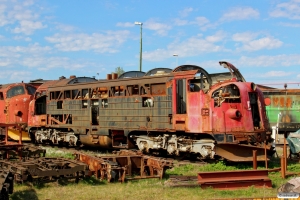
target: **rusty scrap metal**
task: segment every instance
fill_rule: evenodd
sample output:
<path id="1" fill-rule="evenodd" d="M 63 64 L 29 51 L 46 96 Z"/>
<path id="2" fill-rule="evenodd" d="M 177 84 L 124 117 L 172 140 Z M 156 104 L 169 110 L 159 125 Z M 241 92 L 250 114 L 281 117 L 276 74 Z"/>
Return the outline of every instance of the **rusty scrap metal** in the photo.
<path id="1" fill-rule="evenodd" d="M 43 157 L 33 160 L 29 160 L 24 162 L 20 161 L 16 161 L 12 162 L 12 161 L 1 160 L 0 165 L 1 169 L 5 169 L 11 171 L 14 176 L 15 182 L 19 182 L 21 183 L 25 181 L 40 180 L 38 181 L 50 182 L 55 181 L 61 178 L 70 179 L 75 179 L 77 183 L 78 180 L 86 175 L 88 171 L 88 166 L 84 163 L 69 159 L 61 158 L 51 158 Z"/>
<path id="2" fill-rule="evenodd" d="M 198 173 L 198 182 L 201 186 L 201 188 L 205 188 L 212 187 L 218 189 L 234 189 L 243 188 L 251 186 L 258 187 L 272 187 L 272 185 L 271 181 L 268 176 L 268 170 L 240 170 L 236 171 L 226 171 L 206 172 L 202 172 Z"/>
<path id="3" fill-rule="evenodd" d="M 257 150 L 253 150 L 253 169 L 257 169 Z"/>
<path id="4" fill-rule="evenodd" d="M 21 151 L 22 154 L 22 158 L 26 160 L 30 159 L 34 159 L 42 157 L 45 157 L 46 153 L 46 150 L 42 148 L 37 146 L 27 145 L 23 145 Z"/>
<path id="5" fill-rule="evenodd" d="M 0 199 L 7 200 L 9 199 L 9 194 L 12 194 L 13 192 L 13 176 L 11 172 L 10 171 L 1 169 L 0 172 Z"/>
<path id="6" fill-rule="evenodd" d="M 94 174 L 96 178 L 98 178 L 102 180 L 107 179 L 108 183 L 109 182 L 117 176 L 120 177 L 117 179 L 121 182 L 124 182 L 125 177 L 124 173 L 126 168 L 118 166 L 117 163 L 106 161 L 104 159 L 93 156 L 91 156 L 78 152 L 74 152 L 75 160 L 80 161 L 87 164 L 89 168 L 90 172 L 89 176 L 90 175 Z"/>
<path id="7" fill-rule="evenodd" d="M 4 127 L 5 131 L 4 138 L 1 138 L 0 145 L 0 158 L 5 159 L 21 159 L 25 160 L 33 158 L 45 157 L 46 151 L 46 150 L 39 147 L 35 146 L 24 145 L 22 142 L 22 127 L 17 124 L 6 124 L 0 123 L 0 127 Z M 8 127 L 12 127 L 11 126 L 17 127 L 19 131 L 20 135 L 18 142 L 13 142 L 8 140 L 9 136 L 8 135 Z"/>
<path id="8" fill-rule="evenodd" d="M 5 146 L 0 146 L 0 159 L 10 159 L 8 160 L 17 159 L 24 160 L 34 159 L 42 157 L 45 157 L 46 151 L 46 150 L 40 147 L 30 146 L 26 145 L 18 146 L 18 148 L 11 148 L 7 146 L 3 145 Z"/>
<path id="9" fill-rule="evenodd" d="M 121 182 L 125 182 L 125 180 L 129 180 L 149 178 L 162 178 L 165 170 L 173 166 L 173 162 L 167 160 L 162 158 L 157 158 L 152 156 L 148 156 L 126 150 L 119 153 L 119 155 L 107 156 L 92 156 L 78 152 L 74 153 L 76 160 L 86 163 L 89 167 L 90 172 L 102 180 L 107 179 L 108 183 L 114 180 L 117 180 Z"/>
<path id="10" fill-rule="evenodd" d="M 231 143 L 220 143 L 216 144 L 215 149 L 216 154 L 221 156 L 228 160 L 236 162 L 249 162 L 253 161 L 253 150 L 256 150 L 256 153 L 257 161 L 262 161 L 266 162 L 266 158 L 268 160 L 270 159 L 266 157 L 265 147 L 260 147 L 247 145 L 243 145 Z M 267 150 L 269 150 L 267 146 Z M 237 150 L 240 149 L 242 150 Z"/>

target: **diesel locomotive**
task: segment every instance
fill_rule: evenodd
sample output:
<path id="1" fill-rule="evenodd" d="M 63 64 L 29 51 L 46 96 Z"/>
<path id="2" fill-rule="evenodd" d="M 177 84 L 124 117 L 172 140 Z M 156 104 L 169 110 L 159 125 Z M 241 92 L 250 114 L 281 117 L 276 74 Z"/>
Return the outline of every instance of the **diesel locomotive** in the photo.
<path id="1" fill-rule="evenodd" d="M 31 139 L 36 143 L 49 142 L 53 144 L 66 144 L 73 146 L 81 144 L 98 148 L 107 148 L 126 149 L 137 148 L 144 152 L 163 152 L 174 156 L 191 155 L 203 158 L 212 158 L 219 156 L 234 161 L 247 161 L 252 160 L 252 151 L 257 150 L 258 160 L 264 159 L 264 149 L 270 150 L 272 141 L 270 127 L 266 112 L 265 102 L 262 91 L 252 82 L 246 82 L 238 69 L 228 62 L 220 61 L 220 65 L 228 69 L 228 73 L 209 74 L 205 69 L 194 65 L 182 65 L 173 70 L 166 68 L 156 68 L 146 73 L 137 71 L 127 72 L 118 77 L 114 75 L 108 75 L 106 80 L 98 80 L 86 77 L 79 77 L 61 78 L 60 80 L 48 81 L 38 87 L 32 99 L 28 105 L 28 132 Z"/>
<path id="2" fill-rule="evenodd" d="M 28 122 L 28 107 L 29 103 L 33 100 L 34 96 L 37 86 L 21 82 L 23 83 L 17 83 L 0 85 L 0 108 L 1 112 L 0 117 L 0 124 L 10 124 L 14 125 L 15 124 L 19 126 L 24 130 L 28 129 L 27 128 Z M 8 130 L 8 134 L 12 139 L 17 140 L 19 139 L 19 130 L 16 130 L 14 126 L 10 126 Z M 30 140 L 29 136 L 27 131 L 23 131 L 22 136 L 23 140 Z M 4 135 L 4 128 L 0 126 L 0 131 L 1 135 Z"/>

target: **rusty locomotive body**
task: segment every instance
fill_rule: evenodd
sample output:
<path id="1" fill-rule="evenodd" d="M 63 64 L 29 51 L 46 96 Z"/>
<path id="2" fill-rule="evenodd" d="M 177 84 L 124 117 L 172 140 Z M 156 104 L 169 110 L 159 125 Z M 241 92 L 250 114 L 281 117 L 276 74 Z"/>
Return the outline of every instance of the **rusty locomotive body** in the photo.
<path id="1" fill-rule="evenodd" d="M 104 80 L 94 80 L 86 77 L 65 79 L 47 82 L 39 87 L 34 98 L 30 103 L 29 108 L 28 124 L 30 136 L 38 143 L 49 141 L 54 144 L 65 143 L 76 146 L 79 142 L 85 145 L 106 148 L 132 148 L 137 147 L 144 152 L 155 151 L 163 151 L 173 155 L 188 154 L 198 155 L 202 158 L 213 158 L 215 154 L 226 158 L 230 160 L 241 161 L 252 159 L 252 149 L 263 150 L 264 142 L 269 146 L 271 140 L 269 123 L 266 114 L 264 101 L 262 92 L 252 83 L 246 82 L 237 69 L 231 64 L 226 62 L 219 63 L 230 70 L 230 78 L 225 80 L 223 74 L 209 74 L 203 68 L 192 65 L 179 66 L 173 70 L 167 69 L 154 69 L 145 74 L 140 72 L 122 74 L 118 79 Z M 132 75 L 128 79 L 127 75 Z"/>
<path id="2" fill-rule="evenodd" d="M 31 100 L 33 100 L 34 96 L 37 86 L 32 85 L 27 83 L 15 83 L 11 84 L 0 85 L 0 109 L 2 113 L 0 115 L 0 124 L 14 124 L 21 127 L 25 130 L 27 129 L 28 121 L 28 106 Z M 9 128 L 9 136 L 18 141 L 19 137 L 19 130 L 15 129 L 15 127 L 11 126 Z M 23 132 L 23 140 L 29 139 L 27 132 Z M 1 134 L 3 135 L 4 128 L 0 127 Z"/>

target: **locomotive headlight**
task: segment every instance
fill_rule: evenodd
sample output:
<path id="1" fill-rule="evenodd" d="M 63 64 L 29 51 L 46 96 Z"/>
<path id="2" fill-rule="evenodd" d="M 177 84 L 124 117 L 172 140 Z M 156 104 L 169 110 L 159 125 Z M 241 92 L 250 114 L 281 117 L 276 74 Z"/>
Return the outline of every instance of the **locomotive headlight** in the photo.
<path id="1" fill-rule="evenodd" d="M 227 116 L 232 119 L 238 119 L 242 117 L 242 116 L 241 112 L 237 109 L 233 109 L 231 108 L 227 110 L 226 113 Z"/>

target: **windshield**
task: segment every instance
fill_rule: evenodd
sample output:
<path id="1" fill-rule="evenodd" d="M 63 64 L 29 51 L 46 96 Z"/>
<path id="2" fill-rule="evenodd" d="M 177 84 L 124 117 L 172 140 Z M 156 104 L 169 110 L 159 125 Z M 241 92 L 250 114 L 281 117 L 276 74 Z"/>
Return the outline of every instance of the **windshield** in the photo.
<path id="1" fill-rule="evenodd" d="M 25 87 L 27 88 L 28 94 L 33 95 L 34 95 L 35 91 L 36 93 L 36 88 L 28 85 Z"/>
<path id="2" fill-rule="evenodd" d="M 25 94 L 25 91 L 23 86 L 21 84 L 20 86 L 16 86 L 12 88 L 7 91 L 7 98 L 11 98 L 11 97 L 23 94 Z"/>

